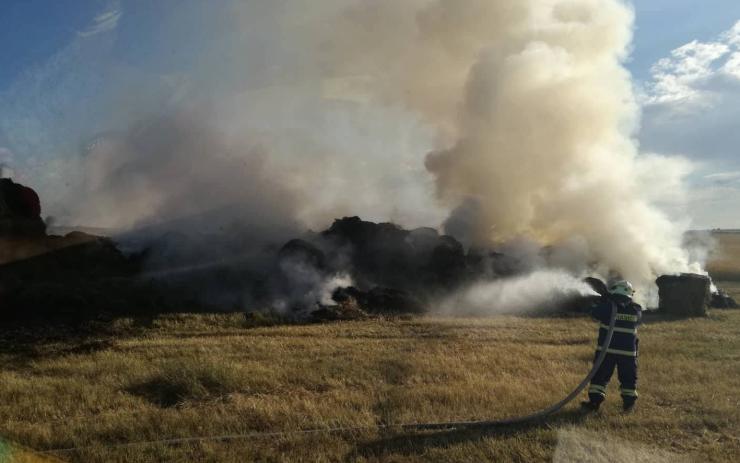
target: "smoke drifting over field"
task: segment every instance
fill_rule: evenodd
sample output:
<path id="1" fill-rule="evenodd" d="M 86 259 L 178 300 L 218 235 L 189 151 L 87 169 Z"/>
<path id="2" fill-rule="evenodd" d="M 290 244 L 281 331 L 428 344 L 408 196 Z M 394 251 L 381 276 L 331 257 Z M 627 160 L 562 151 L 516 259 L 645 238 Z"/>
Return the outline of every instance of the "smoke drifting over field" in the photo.
<path id="1" fill-rule="evenodd" d="M 329 0 L 310 2 L 284 0 L 272 2 L 232 2 L 214 12 L 190 12 L 218 35 L 186 75 L 163 78 L 158 85 L 170 98 L 160 107 L 140 96 L 111 118 L 120 134 L 102 136 L 65 170 L 75 185 L 59 214 L 70 222 L 127 228 L 195 216 L 215 209 L 226 210 L 234 223 L 258 224 L 265 239 L 306 227 L 325 227 L 331 218 L 355 214 L 371 220 L 391 220 L 406 226 L 437 225 L 470 247 L 501 245 L 527 254 L 521 243 L 537 243 L 529 253 L 533 269 L 541 263 L 578 273 L 590 271 L 606 276 L 618 274 L 648 287 L 657 274 L 693 269 L 688 253 L 681 246 L 682 229 L 656 207 L 653 184 L 665 185 L 674 197 L 681 194 L 681 180 L 690 166 L 664 158 L 639 156 L 633 135 L 640 118 L 629 75 L 621 63 L 629 53 L 633 11 L 619 0 L 383 0 Z M 168 24 L 172 43 L 187 36 L 187 20 Z M 203 222 L 179 221 L 199 230 Z"/>
<path id="2" fill-rule="evenodd" d="M 580 297 L 599 296 L 588 284 L 564 271 L 544 270 L 538 270 L 526 275 L 502 279 L 491 282 L 484 282 L 476 283 L 462 290 L 443 300 L 437 305 L 436 310 L 448 314 L 483 315 L 530 312 L 544 312 L 550 310 L 554 311 L 560 309 L 559 304 Z"/>

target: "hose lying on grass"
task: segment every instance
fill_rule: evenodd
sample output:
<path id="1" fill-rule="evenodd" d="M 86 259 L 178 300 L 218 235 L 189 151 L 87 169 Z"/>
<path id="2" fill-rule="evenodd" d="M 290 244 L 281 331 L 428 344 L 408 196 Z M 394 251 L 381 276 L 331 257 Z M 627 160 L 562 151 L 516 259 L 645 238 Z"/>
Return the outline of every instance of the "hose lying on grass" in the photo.
<path id="1" fill-rule="evenodd" d="M 612 302 L 612 311 L 610 317 L 609 329 L 602 346 L 590 372 L 573 391 L 560 401 L 542 410 L 526 415 L 497 420 L 468 421 L 443 423 L 419 423 L 415 424 L 401 425 L 402 428 L 412 430 L 426 430 L 456 428 L 491 427 L 519 424 L 538 420 L 548 416 L 558 411 L 579 395 L 592 379 L 605 359 L 609 345 L 613 336 L 617 312 L 617 306 Z"/>
<path id="2" fill-rule="evenodd" d="M 617 312 L 617 305 L 613 302 L 608 331 L 597 357 L 591 369 L 584 379 L 578 384 L 576 388 L 560 401 L 548 407 L 530 414 L 496 420 L 465 421 L 453 422 L 390 424 L 384 424 L 371 426 L 318 428 L 290 431 L 258 432 L 230 435 L 202 436 L 133 442 L 109 445 L 97 445 L 45 450 L 40 453 L 66 453 L 97 448 L 119 448 L 158 444 L 173 445 L 204 441 L 223 441 L 242 440 L 291 435 L 352 432 L 388 429 L 399 429 L 407 431 L 439 430 L 446 429 L 467 429 L 508 426 L 540 420 L 560 410 L 580 394 L 590 382 L 605 359 L 614 331 Z"/>

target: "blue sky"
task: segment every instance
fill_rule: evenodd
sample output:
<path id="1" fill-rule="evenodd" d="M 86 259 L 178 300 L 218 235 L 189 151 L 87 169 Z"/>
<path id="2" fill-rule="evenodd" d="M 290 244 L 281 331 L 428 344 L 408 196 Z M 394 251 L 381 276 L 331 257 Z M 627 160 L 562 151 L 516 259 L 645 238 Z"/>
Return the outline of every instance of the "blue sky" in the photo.
<path id="1" fill-rule="evenodd" d="M 211 58 L 221 63 L 229 61 L 229 36 L 197 26 L 206 18 L 223 23 L 230 21 L 213 3 L 196 0 L 3 0 L 0 4 L 0 160 L 25 164 L 27 172 L 55 169 L 54 154 L 48 150 L 75 151 L 87 134 L 116 128 L 118 115 L 109 115 L 105 108 L 111 105 L 156 108 L 177 97 L 183 75 L 192 69 L 213 69 L 210 63 L 194 63 L 212 49 L 222 53 Z M 688 211 L 697 227 L 740 227 L 740 145 L 740 132 L 736 128 L 740 104 L 740 54 L 735 64 L 735 50 L 740 47 L 728 33 L 740 18 L 740 3 L 735 0 L 635 0 L 636 21 L 633 53 L 626 65 L 632 73 L 643 103 L 642 129 L 638 135 L 641 151 L 683 156 L 696 163 L 696 170 L 689 179 L 692 199 Z M 269 44 L 261 43 L 259 31 L 246 43 L 255 43 L 254 49 L 233 51 L 252 55 L 250 72 L 259 67 L 258 79 L 268 80 L 278 71 L 270 69 Z M 187 85 L 205 78 L 216 88 L 234 85 L 225 74 L 223 79 L 187 74 Z M 139 102 L 121 101 L 121 95 L 124 86 L 136 86 Z M 256 2 L 254 9 L 271 9 L 270 2 Z M 694 65 L 698 56 L 702 60 L 699 72 Z"/>

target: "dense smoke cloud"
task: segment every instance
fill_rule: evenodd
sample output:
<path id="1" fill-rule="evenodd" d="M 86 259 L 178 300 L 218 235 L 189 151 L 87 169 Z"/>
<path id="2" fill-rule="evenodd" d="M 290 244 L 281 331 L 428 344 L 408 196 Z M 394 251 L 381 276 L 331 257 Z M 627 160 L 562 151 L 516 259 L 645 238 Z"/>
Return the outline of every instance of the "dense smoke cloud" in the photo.
<path id="1" fill-rule="evenodd" d="M 440 147 L 427 156 L 426 166 L 436 179 L 438 197 L 449 206 L 459 206 L 447 223 L 449 231 L 480 244 L 526 236 L 545 244 L 578 243 L 584 266 L 595 261 L 604 275 L 610 270 L 647 285 L 657 273 L 690 270 L 689 256 L 681 247 L 681 230 L 655 206 L 641 181 L 646 170 L 657 165 L 656 157 L 639 158 L 633 136 L 639 116 L 628 73 L 621 64 L 628 54 L 631 37 L 632 11 L 618 0 L 579 0 L 481 1 L 441 1 L 413 3 L 381 2 L 359 4 L 342 17 L 352 38 L 339 41 L 341 69 L 375 77 L 387 101 L 402 101 L 439 129 Z M 649 181 L 670 187 L 673 194 L 680 193 L 684 162 L 676 161 L 682 168 L 673 168 L 671 160 L 659 159 L 664 168 Z M 460 232 L 463 222 L 472 228 Z"/>
<path id="2" fill-rule="evenodd" d="M 681 247 L 681 229 L 655 206 L 671 193 L 679 193 L 688 168 L 663 158 L 639 156 L 633 136 L 640 117 L 628 72 L 622 66 L 631 41 L 632 11 L 620 0 L 377 0 L 328 0 L 313 2 L 283 0 L 271 2 L 227 2 L 208 12 L 187 1 L 160 29 L 153 43 L 179 50 L 192 46 L 191 30 L 214 30 L 213 39 L 203 39 L 191 54 L 177 52 L 180 70 L 160 74 L 137 95 L 148 74 L 134 71 L 130 84 L 109 89 L 105 102 L 127 102 L 109 106 L 108 130 L 63 169 L 67 182 L 77 186 L 67 193 L 60 215 L 68 222 L 130 229 L 223 210 L 236 222 L 264 228 L 262 235 L 274 238 L 304 227 L 325 227 L 333 217 L 356 214 L 371 220 L 391 220 L 408 227 L 437 224 L 470 247 L 492 247 L 519 256 L 525 271 L 551 265 L 576 273 L 594 271 L 605 277 L 618 274 L 648 286 L 658 273 L 690 270 L 690 257 Z M 178 227 L 199 230 L 209 221 L 178 221 Z M 658 199 L 647 185 L 666 185 Z M 120 27 L 125 27 L 128 13 L 122 12 Z"/>
<path id="3" fill-rule="evenodd" d="M 206 214 L 209 220 L 198 224 L 201 231 L 236 223 L 247 223 L 267 229 L 288 229 L 292 227 L 297 205 L 295 195 L 282 185 L 266 166 L 265 155 L 257 145 L 250 145 L 245 141 L 231 140 L 197 114 L 176 113 L 165 116 L 144 118 L 123 133 L 104 135 L 90 142 L 82 158 L 83 181 L 75 193 L 79 210 L 78 220 L 82 223 L 92 223 L 115 229 L 173 221 L 188 221 Z M 215 218 L 213 212 L 222 210 L 222 217 Z"/>

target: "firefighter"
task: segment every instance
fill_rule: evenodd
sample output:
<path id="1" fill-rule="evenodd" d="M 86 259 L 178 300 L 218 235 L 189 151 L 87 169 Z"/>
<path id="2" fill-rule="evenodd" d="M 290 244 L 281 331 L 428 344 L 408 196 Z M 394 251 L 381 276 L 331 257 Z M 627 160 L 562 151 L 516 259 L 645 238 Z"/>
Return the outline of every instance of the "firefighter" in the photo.
<path id="1" fill-rule="evenodd" d="M 597 352 L 595 358 L 599 356 L 604 341 L 607 336 L 612 309 L 612 304 L 616 304 L 617 312 L 614 333 L 603 362 L 592 379 L 588 392 L 589 400 L 580 404 L 585 411 L 597 411 L 606 397 L 606 389 L 615 368 L 617 369 L 624 412 L 629 412 L 633 410 L 638 396 L 637 391 L 637 365 L 638 345 L 637 328 L 642 318 L 642 308 L 632 300 L 635 291 L 631 283 L 625 280 L 614 283 L 609 289 L 609 294 L 604 296 L 591 310 L 592 317 L 600 323 Z"/>

